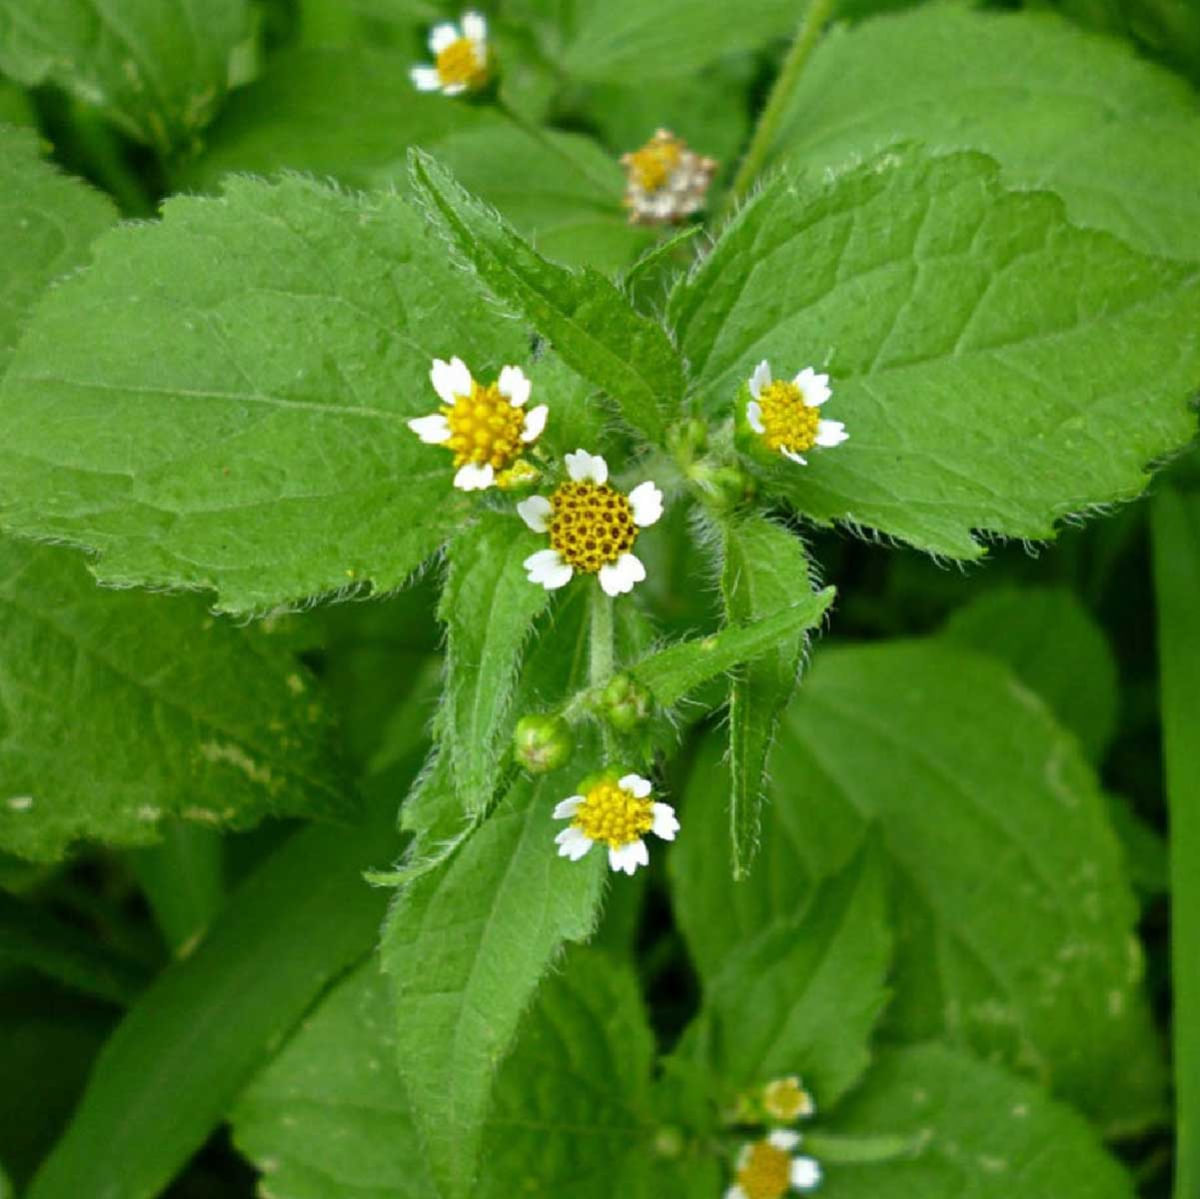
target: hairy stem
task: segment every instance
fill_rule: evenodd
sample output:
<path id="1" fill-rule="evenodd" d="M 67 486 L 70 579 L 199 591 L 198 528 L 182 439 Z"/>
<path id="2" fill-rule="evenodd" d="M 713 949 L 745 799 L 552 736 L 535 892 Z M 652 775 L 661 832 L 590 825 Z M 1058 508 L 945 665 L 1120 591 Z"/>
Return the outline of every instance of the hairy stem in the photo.
<path id="1" fill-rule="evenodd" d="M 614 655 L 613 642 L 613 610 L 612 599 L 597 585 L 593 590 L 591 605 L 590 638 L 590 666 L 589 679 L 592 692 L 597 694 L 612 675 Z M 611 758 L 615 749 L 612 731 L 607 722 L 602 720 L 601 725 L 605 757 Z"/>
<path id="2" fill-rule="evenodd" d="M 748 149 L 726 198 L 726 207 L 732 207 L 747 194 L 761 170 L 772 144 L 780 122 L 798 82 L 804 66 L 833 10 L 834 0 L 809 0 L 807 8 L 757 124 Z"/>

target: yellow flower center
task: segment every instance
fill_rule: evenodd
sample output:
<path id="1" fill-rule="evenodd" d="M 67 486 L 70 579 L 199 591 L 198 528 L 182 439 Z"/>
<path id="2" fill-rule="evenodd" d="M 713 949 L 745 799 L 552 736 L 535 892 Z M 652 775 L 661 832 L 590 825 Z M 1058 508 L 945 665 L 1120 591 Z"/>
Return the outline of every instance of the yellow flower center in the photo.
<path id="1" fill-rule="evenodd" d="M 488 73 L 486 57 L 478 52 L 471 39 L 463 37 L 449 44 L 436 57 L 436 67 L 442 86 L 461 84 L 470 89 L 477 89 L 486 82 Z"/>
<path id="2" fill-rule="evenodd" d="M 651 829 L 653 822 L 652 799 L 648 796 L 642 800 L 612 781 L 604 781 L 591 788 L 573 816 L 572 824 L 583 832 L 592 841 L 605 843 L 611 848 L 617 848 L 634 841 Z"/>
<path id="3" fill-rule="evenodd" d="M 815 446 L 819 422 L 819 409 L 806 404 L 801 389 L 791 381 L 775 381 L 762 388 L 759 398 L 767 445 L 772 450 L 786 448 L 794 452 L 802 452 Z"/>
<path id="4" fill-rule="evenodd" d="M 482 464 L 489 463 L 498 471 L 517 458 L 522 448 L 521 436 L 524 420 L 523 410 L 512 406 L 510 400 L 500 393 L 495 383 L 484 387 L 473 381 L 470 396 L 456 396 L 455 405 L 440 407 L 450 426 L 451 436 L 446 444 L 455 454 L 455 467 L 471 462 Z"/>
<path id="5" fill-rule="evenodd" d="M 580 571 L 594 573 L 630 550 L 637 536 L 637 530 L 628 498 L 608 485 L 584 481 L 562 483 L 551 496 L 552 512 L 549 524 L 550 545 L 561 554 L 564 560 Z"/>
<path id="6" fill-rule="evenodd" d="M 790 1172 L 791 1158 L 789 1153 L 764 1140 L 755 1143 L 749 1148 L 737 1172 L 736 1179 L 748 1199 L 779 1199 L 788 1192 L 790 1185 Z"/>
<path id="7" fill-rule="evenodd" d="M 811 1115 L 814 1109 L 812 1097 L 801 1086 L 798 1079 L 794 1077 L 787 1077 L 772 1081 L 765 1086 L 763 1092 L 763 1106 L 767 1114 L 774 1119 L 785 1122 L 791 1122 L 802 1116 Z"/>
<path id="8" fill-rule="evenodd" d="M 655 191 L 664 186 L 681 160 L 683 144 L 679 139 L 670 136 L 660 137 L 656 135 L 645 146 L 629 155 L 628 166 L 632 179 L 646 191 Z"/>

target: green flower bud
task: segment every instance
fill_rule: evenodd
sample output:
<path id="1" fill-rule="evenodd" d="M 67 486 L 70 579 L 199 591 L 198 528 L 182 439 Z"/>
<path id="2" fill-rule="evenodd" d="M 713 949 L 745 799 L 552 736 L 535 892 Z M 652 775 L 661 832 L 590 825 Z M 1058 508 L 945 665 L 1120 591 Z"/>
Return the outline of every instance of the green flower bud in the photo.
<path id="1" fill-rule="evenodd" d="M 532 715 L 523 717 L 518 721 L 514 734 L 514 751 L 517 762 L 528 772 L 534 774 L 548 773 L 565 765 L 572 753 L 574 741 L 570 727 L 561 717 L 554 715 Z"/>
<path id="2" fill-rule="evenodd" d="M 708 430 L 705 422 L 697 418 L 692 418 L 670 428 L 668 432 L 668 445 L 680 463 L 689 463 L 698 455 L 703 453 L 707 447 Z"/>
<path id="3" fill-rule="evenodd" d="M 690 476 L 705 494 L 711 507 L 720 512 L 729 512 L 750 502 L 756 494 L 757 486 L 752 476 L 738 466 L 731 465 L 715 466 L 710 463 L 697 463 L 690 472 Z"/>
<path id="4" fill-rule="evenodd" d="M 600 714 L 608 723 L 621 732 L 629 732 L 645 721 L 651 712 L 652 700 L 649 691 L 628 674 L 617 674 L 608 683 L 599 697 L 598 708 Z"/>

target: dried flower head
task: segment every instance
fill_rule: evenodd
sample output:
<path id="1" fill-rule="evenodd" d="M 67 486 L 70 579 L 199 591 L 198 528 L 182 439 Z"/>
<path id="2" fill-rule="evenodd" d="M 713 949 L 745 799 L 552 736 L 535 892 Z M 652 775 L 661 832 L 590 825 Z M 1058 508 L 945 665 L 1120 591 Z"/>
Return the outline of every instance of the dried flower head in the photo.
<path id="1" fill-rule="evenodd" d="M 700 210 L 704 205 L 707 191 L 718 163 L 713 159 L 700 156 L 688 148 L 686 142 L 665 129 L 659 129 L 641 149 L 622 156 L 620 161 L 628 173 L 623 203 L 628 210 L 630 223 L 657 224 L 678 221 Z"/>

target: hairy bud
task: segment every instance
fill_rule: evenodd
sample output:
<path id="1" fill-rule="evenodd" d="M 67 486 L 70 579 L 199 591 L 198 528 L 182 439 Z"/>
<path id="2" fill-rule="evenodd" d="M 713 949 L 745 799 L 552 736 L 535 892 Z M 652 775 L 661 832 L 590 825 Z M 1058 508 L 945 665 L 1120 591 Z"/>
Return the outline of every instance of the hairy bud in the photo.
<path id="1" fill-rule="evenodd" d="M 534 774 L 548 773 L 565 765 L 572 753 L 574 739 L 569 725 L 560 717 L 552 715 L 530 715 L 519 719 L 514 734 L 514 751 L 517 762 L 528 772 Z"/>

